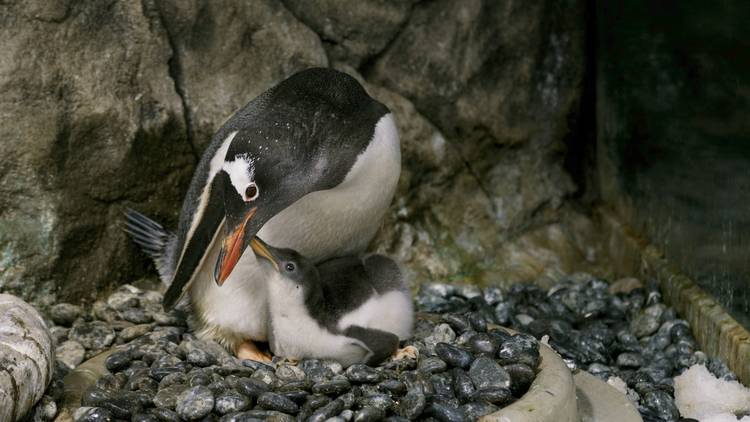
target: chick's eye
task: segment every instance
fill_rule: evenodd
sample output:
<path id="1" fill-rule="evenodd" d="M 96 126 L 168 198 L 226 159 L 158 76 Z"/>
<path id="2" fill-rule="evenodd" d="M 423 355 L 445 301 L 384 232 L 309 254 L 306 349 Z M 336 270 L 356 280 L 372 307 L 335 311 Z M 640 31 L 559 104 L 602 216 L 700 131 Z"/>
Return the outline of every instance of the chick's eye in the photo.
<path id="1" fill-rule="evenodd" d="M 247 187 L 245 191 L 245 201 L 252 201 L 256 199 L 259 195 L 259 190 L 257 185 L 253 182 L 251 182 Z"/>
<path id="2" fill-rule="evenodd" d="M 293 272 L 294 271 L 296 267 L 295 267 L 294 263 L 287 263 L 285 267 L 286 271 L 291 272 Z"/>

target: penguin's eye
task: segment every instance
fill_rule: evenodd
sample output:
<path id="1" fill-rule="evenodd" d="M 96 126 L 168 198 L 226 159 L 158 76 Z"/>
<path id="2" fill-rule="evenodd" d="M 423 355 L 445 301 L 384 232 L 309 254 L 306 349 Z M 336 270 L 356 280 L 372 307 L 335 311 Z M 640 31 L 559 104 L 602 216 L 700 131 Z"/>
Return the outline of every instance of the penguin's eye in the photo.
<path id="1" fill-rule="evenodd" d="M 245 201 L 247 202 L 254 201 L 259 195 L 259 190 L 257 184 L 253 182 L 251 182 L 247 187 L 245 191 Z"/>
<path id="2" fill-rule="evenodd" d="M 295 264 L 290 262 L 286 264 L 285 268 L 287 272 L 293 272 L 296 268 Z"/>

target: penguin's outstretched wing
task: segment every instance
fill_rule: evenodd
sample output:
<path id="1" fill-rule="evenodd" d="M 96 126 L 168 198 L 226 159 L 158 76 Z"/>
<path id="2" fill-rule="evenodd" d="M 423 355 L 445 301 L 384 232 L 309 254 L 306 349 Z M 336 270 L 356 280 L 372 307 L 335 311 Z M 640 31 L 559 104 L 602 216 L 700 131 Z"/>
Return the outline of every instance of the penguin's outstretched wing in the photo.
<path id="1" fill-rule="evenodd" d="M 399 339 L 395 334 L 375 329 L 353 325 L 348 327 L 344 330 L 343 334 L 347 336 L 355 339 L 363 343 L 370 352 L 366 364 L 371 365 L 377 365 L 389 357 L 397 350 L 399 343 Z"/>
<path id="2" fill-rule="evenodd" d="M 172 262 L 177 236 L 165 228 L 157 222 L 135 210 L 128 208 L 124 212 L 126 220 L 124 226 L 124 230 L 139 247 L 145 253 L 154 261 L 156 268 L 161 280 L 167 285 L 171 280 L 173 275 Z"/>

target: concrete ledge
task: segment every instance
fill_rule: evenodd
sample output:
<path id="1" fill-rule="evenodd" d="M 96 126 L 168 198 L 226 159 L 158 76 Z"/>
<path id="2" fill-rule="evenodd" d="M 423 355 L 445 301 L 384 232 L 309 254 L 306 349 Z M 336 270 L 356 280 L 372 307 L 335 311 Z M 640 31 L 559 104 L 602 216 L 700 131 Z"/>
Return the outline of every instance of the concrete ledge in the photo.
<path id="1" fill-rule="evenodd" d="M 572 375 L 567 367 L 558 354 L 546 345 L 540 343 L 540 363 L 536 377 L 526 394 L 513 404 L 480 419 L 484 422 L 573 422 L 578 421 L 578 414 L 576 398 L 576 390 Z"/>
<path id="2" fill-rule="evenodd" d="M 689 322 L 692 332 L 701 348 L 707 355 L 721 358 L 745 385 L 750 385 L 750 333 L 728 314 L 721 305 L 675 266 L 668 261 L 659 250 L 637 234 L 632 228 L 622 222 L 613 211 L 601 207 L 598 211 L 604 226 L 607 238 L 606 243 L 609 254 L 613 259 L 616 271 L 623 275 L 639 274 L 657 280 L 665 302 L 673 307 L 681 317 Z"/>

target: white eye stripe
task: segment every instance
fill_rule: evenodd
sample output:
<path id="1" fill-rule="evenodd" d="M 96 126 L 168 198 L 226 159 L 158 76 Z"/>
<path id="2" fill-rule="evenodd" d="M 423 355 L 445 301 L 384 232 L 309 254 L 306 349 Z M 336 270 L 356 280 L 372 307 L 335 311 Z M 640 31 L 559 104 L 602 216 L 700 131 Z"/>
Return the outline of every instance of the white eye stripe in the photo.
<path id="1" fill-rule="evenodd" d="M 234 160 L 230 161 L 225 161 L 222 168 L 229 176 L 231 182 L 238 194 L 242 197 L 244 201 L 249 201 L 256 198 L 259 193 L 259 189 L 256 189 L 255 197 L 251 199 L 247 197 L 246 193 L 248 188 L 252 185 L 257 187 L 253 179 L 255 170 L 254 165 L 254 160 L 246 154 L 234 156 Z"/>

